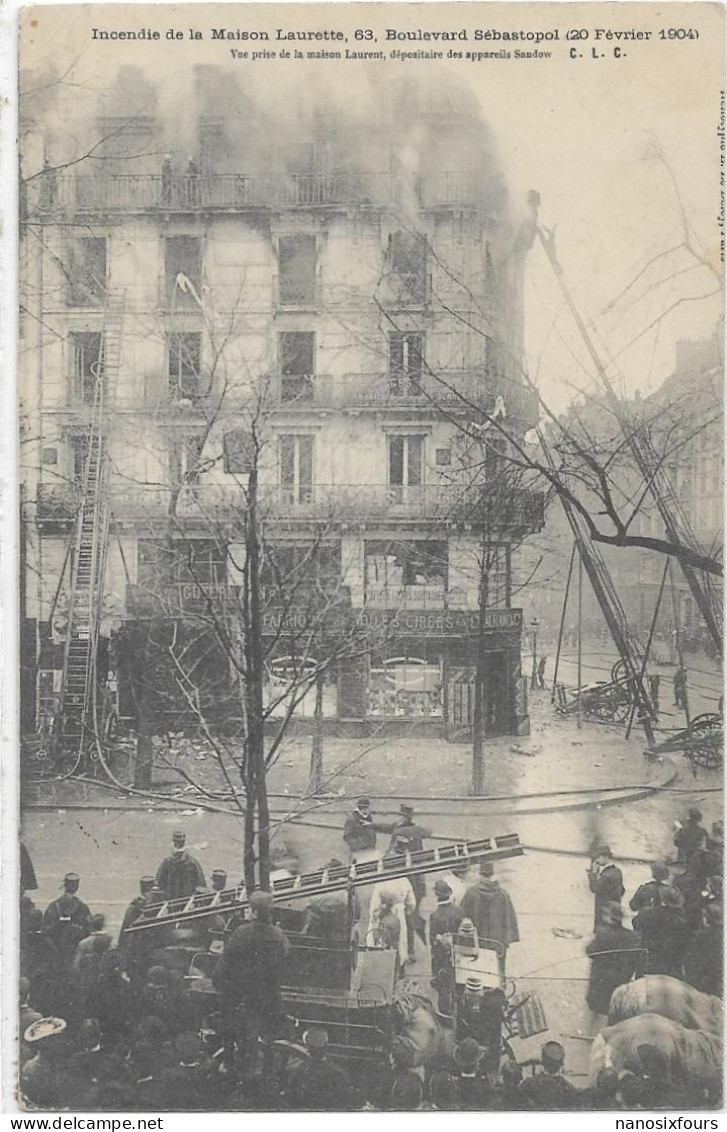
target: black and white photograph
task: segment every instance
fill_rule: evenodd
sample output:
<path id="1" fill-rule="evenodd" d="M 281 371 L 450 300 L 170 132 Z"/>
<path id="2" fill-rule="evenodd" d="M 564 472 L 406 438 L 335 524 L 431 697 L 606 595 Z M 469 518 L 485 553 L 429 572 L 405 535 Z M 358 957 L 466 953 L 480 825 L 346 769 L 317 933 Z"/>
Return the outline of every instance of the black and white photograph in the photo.
<path id="1" fill-rule="evenodd" d="M 474 3 L 35 4 L 19 12 L 16 429 L 17 469 L 3 487 L 3 510 L 20 516 L 4 619 L 17 625 L 17 648 L 2 651 L 18 714 L 4 723 L 3 778 L 17 783 L 18 813 L 5 797 L 5 947 L 16 973 L 3 991 L 17 1002 L 3 1038 L 7 1112 L 146 1115 L 126 1127 L 175 1128 L 163 1113 L 483 1113 L 504 1128 L 513 1113 L 621 1114 L 622 1120 L 691 1114 L 691 1128 L 714 1128 L 723 1102 L 723 640 L 725 99 L 723 6 L 710 3 Z"/>

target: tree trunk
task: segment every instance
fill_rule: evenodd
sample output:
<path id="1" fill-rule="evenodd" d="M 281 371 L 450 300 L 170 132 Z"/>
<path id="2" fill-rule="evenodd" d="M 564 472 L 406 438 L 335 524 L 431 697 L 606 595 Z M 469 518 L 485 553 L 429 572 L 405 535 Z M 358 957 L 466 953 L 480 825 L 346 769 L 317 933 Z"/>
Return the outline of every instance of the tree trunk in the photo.
<path id="1" fill-rule="evenodd" d="M 324 683 L 321 676 L 316 681 L 316 691 L 314 715 L 314 724 L 311 748 L 310 773 L 308 787 L 308 794 L 315 794 L 321 790 L 323 778 L 323 763 L 322 759 L 323 753 L 323 697 Z"/>

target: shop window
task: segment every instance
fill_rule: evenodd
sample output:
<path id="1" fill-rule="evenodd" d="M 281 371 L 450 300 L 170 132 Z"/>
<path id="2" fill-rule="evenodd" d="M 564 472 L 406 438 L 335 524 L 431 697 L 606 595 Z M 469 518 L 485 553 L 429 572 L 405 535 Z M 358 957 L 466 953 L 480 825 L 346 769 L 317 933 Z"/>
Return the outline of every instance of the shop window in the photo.
<path id="1" fill-rule="evenodd" d="M 93 406 L 99 377 L 103 377 L 103 358 L 102 335 L 98 332 L 82 332 L 71 334 L 73 400 Z"/>
<path id="2" fill-rule="evenodd" d="M 427 244 L 425 238 L 418 233 L 414 233 L 399 229 L 390 236 L 389 256 L 392 279 L 398 300 L 416 305 L 425 304 L 427 297 Z"/>
<path id="3" fill-rule="evenodd" d="M 197 332 L 179 332 L 168 335 L 167 342 L 168 371 L 170 396 L 176 400 L 185 399 L 195 401 L 200 395 L 201 334 Z"/>
<path id="4" fill-rule="evenodd" d="M 392 394 L 422 395 L 422 383 L 424 336 L 421 332 L 391 332 L 389 336 L 389 386 Z"/>
<path id="5" fill-rule="evenodd" d="M 404 655 L 377 659 L 372 658 L 368 679 L 366 713 L 371 718 L 441 719 L 443 715 L 442 688 L 442 668 L 439 660 L 428 660 L 425 656 Z"/>
<path id="6" fill-rule="evenodd" d="M 403 606 L 413 608 L 443 608 L 447 589 L 448 551 L 447 542 L 417 540 L 394 542 L 367 540 L 365 544 L 365 588 L 367 604 L 391 607 Z"/>
<path id="7" fill-rule="evenodd" d="M 185 236 L 165 237 L 164 246 L 164 282 L 166 303 L 174 309 L 199 309 L 199 299 L 201 292 L 201 241 L 199 237 Z"/>
<path id="8" fill-rule="evenodd" d="M 388 476 L 391 501 L 395 503 L 402 503 L 415 496 L 420 492 L 423 478 L 423 457 L 425 437 L 420 435 L 393 435 L 388 437 Z"/>
<path id="9" fill-rule="evenodd" d="M 286 435 L 279 438 L 279 464 L 281 495 L 282 501 L 288 504 L 304 504 L 312 502 L 313 470 L 313 437 L 305 435 Z"/>
<path id="10" fill-rule="evenodd" d="M 269 718 L 283 718 L 290 712 L 294 717 L 311 719 L 315 716 L 317 694 L 316 675 L 320 662 L 310 654 L 305 657 L 290 655 L 273 658 L 266 666 L 263 690 L 264 707 Z M 324 718 L 336 717 L 338 711 L 338 696 L 335 666 L 330 666 L 320 678 L 321 688 L 321 711 Z"/>
<path id="11" fill-rule="evenodd" d="M 281 378 L 280 396 L 283 403 L 298 401 L 308 402 L 313 400 L 313 385 L 315 369 L 315 333 L 295 331 L 280 333 L 278 337 Z"/>
<path id="12" fill-rule="evenodd" d="M 316 237 L 311 235 L 280 236 L 278 253 L 279 259 L 279 302 L 284 305 L 305 305 L 314 303 L 316 296 Z"/>
<path id="13" fill-rule="evenodd" d="M 107 266 L 107 242 L 105 237 L 82 237 L 74 240 L 69 248 L 68 261 L 66 272 L 68 284 L 67 301 L 70 306 L 101 306 L 105 302 Z"/>

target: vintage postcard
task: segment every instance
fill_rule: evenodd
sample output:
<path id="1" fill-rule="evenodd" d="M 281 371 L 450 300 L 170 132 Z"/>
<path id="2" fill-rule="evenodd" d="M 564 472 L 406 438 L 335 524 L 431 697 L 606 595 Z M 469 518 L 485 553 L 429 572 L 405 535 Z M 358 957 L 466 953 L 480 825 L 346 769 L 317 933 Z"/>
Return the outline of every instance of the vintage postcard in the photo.
<path id="1" fill-rule="evenodd" d="M 476 1112 L 570 1112 L 693 1113 L 705 1129 L 722 1102 L 722 880 L 723 266 L 725 215 L 724 9 L 715 3 L 430 3 L 31 5 L 20 13 L 18 438 L 20 747 L 6 763 L 19 778 L 18 1023 L 4 1049 L 14 1079 L 7 1107 L 48 1113 L 143 1113 L 147 1128 L 170 1112 Z"/>

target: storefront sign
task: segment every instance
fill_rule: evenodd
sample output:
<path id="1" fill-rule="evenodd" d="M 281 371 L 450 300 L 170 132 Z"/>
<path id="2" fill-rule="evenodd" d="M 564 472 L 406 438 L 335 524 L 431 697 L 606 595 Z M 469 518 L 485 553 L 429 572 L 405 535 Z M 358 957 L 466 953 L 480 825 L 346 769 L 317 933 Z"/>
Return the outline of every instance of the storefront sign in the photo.
<path id="1" fill-rule="evenodd" d="M 458 638 L 475 636 L 479 630 L 479 614 L 478 610 L 352 608 L 342 599 L 344 591 L 339 591 L 328 608 L 302 602 L 284 612 L 272 604 L 262 609 L 262 634 L 322 632 L 327 635 L 364 630 L 400 637 Z M 239 603 L 239 586 L 220 584 L 201 587 L 191 583 L 165 586 L 155 594 L 138 585 L 128 587 L 127 608 L 130 615 L 148 616 L 152 614 L 173 617 L 204 610 L 207 605 L 230 605 Z M 485 633 L 520 632 L 522 625 L 522 609 L 499 608 L 486 610 L 484 627 Z"/>

